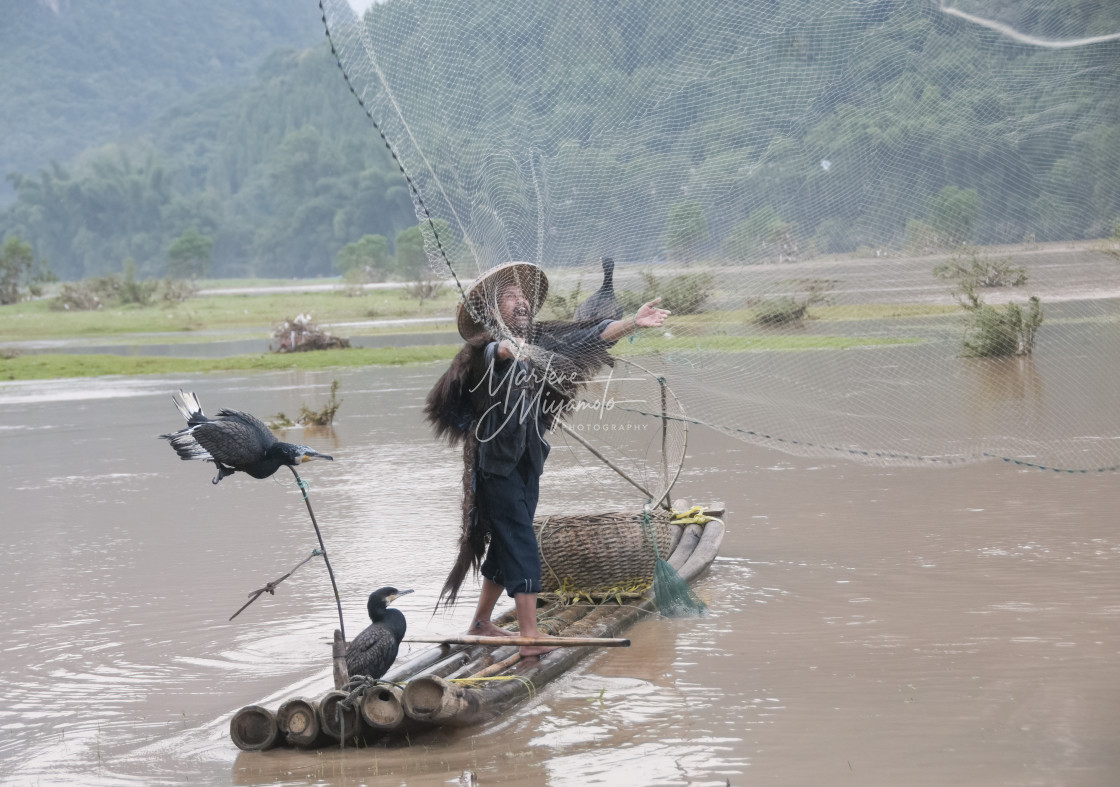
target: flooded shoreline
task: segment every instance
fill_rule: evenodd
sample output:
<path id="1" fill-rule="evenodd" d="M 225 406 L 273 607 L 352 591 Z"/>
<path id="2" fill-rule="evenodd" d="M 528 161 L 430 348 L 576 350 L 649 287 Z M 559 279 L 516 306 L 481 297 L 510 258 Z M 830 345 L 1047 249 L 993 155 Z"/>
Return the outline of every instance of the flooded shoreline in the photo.
<path id="1" fill-rule="evenodd" d="M 213 487 L 211 466 L 180 462 L 155 435 L 178 426 L 169 391 L 193 388 L 206 408 L 237 407 L 261 414 L 294 409 L 341 377 L 344 404 L 333 430 L 288 433 L 337 459 L 303 471 L 338 576 L 348 628 L 361 626 L 365 593 L 386 582 L 416 588 L 401 601 L 413 632 L 446 633 L 464 627 L 475 591 L 456 609 L 431 615 L 458 533 L 459 457 L 433 441 L 420 420 L 419 400 L 443 367 L 436 364 L 409 368 L 0 384 L 0 429 L 8 487 L 2 536 L 7 625 L 0 639 L 7 704 L 0 716 L 0 767 L 6 783 L 359 783 L 382 779 L 435 786 L 473 769 L 482 784 L 806 784 L 852 779 L 864 784 L 1114 784 L 1120 774 L 1120 597 L 1116 475 L 1063 476 L 988 462 L 936 469 L 858 465 L 836 457 L 795 457 L 698 429 L 689 434 L 689 458 L 673 496 L 726 501 L 728 532 L 720 557 L 698 587 L 713 613 L 699 620 L 646 619 L 631 630 L 632 649 L 598 654 L 507 721 L 413 743 L 413 748 L 310 755 L 294 752 L 238 753 L 224 727 L 233 709 L 302 687 L 326 687 L 330 635 L 337 622 L 323 566 L 313 562 L 229 623 L 248 592 L 289 569 L 313 548 L 314 535 L 292 483 L 233 477 Z M 627 486 L 556 438 L 542 486 L 542 513 L 626 509 L 636 504 Z"/>

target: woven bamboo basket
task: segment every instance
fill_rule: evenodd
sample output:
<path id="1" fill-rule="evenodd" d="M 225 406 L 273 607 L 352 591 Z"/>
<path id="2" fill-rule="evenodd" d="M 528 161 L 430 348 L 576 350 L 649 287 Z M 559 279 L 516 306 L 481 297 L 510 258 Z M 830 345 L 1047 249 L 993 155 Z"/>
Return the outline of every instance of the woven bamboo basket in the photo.
<path id="1" fill-rule="evenodd" d="M 657 554 L 650 540 L 649 531 L 654 535 L 661 558 L 667 559 L 671 536 L 669 512 L 659 510 L 652 513 L 649 528 L 644 525 L 642 512 L 615 512 L 587 515 L 538 517 L 534 523 L 542 564 L 542 592 L 549 593 L 564 588 L 592 595 L 602 594 L 619 587 L 652 582 Z"/>

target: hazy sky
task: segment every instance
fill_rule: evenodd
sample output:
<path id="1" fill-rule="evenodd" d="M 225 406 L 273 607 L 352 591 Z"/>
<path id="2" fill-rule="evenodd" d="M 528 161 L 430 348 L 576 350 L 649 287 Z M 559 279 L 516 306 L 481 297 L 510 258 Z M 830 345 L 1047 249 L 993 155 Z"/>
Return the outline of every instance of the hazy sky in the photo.
<path id="1" fill-rule="evenodd" d="M 363 13 L 365 9 L 372 5 L 375 0 L 347 0 L 351 6 L 359 15 Z"/>

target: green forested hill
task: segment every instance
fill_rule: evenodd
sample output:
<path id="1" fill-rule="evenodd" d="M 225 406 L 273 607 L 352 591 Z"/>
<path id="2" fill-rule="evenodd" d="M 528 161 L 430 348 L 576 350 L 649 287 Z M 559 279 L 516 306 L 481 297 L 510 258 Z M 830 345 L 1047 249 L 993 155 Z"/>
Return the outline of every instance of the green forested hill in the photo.
<path id="1" fill-rule="evenodd" d="M 127 257 L 135 260 L 142 274 L 162 276 L 167 247 L 190 227 L 214 240 L 214 275 L 286 276 L 330 274 L 339 247 L 368 233 L 391 237 L 414 221 L 404 181 L 345 86 L 325 44 L 310 50 L 278 50 L 268 57 L 253 80 L 204 90 L 158 118 L 143 136 L 128 144 L 111 144 L 84 153 L 79 164 L 55 166 L 33 177 L 14 177 L 20 197 L 0 220 L 0 226 L 30 241 L 61 278 L 72 279 L 119 270 Z"/>
<path id="2" fill-rule="evenodd" d="M 487 35 L 518 6 L 511 0 L 481 0 L 462 26 L 476 47 L 500 47 L 513 63 L 544 55 L 531 117 L 517 119 L 553 131 L 540 150 L 585 172 L 604 228 L 642 221 L 646 247 L 664 244 L 665 212 L 646 205 L 650 191 L 641 174 L 653 167 L 679 174 L 673 189 L 687 194 L 765 161 L 766 176 L 749 182 L 722 205 L 726 216 L 747 216 L 746 204 L 764 204 L 771 215 L 825 253 L 899 242 L 909 221 L 926 218 L 930 199 L 947 186 L 976 192 L 982 205 L 971 242 L 1096 237 L 1120 217 L 1120 115 L 1119 41 L 1087 48 L 1083 68 L 1073 55 L 1053 70 L 1054 54 L 1013 43 L 1001 44 L 995 55 L 1014 70 L 971 61 L 969 48 L 956 43 L 964 23 L 930 11 L 908 16 L 895 12 L 915 2 L 848 3 L 843 25 L 817 26 L 813 8 L 824 18 L 832 0 L 764 4 L 765 16 L 781 5 L 805 9 L 804 20 L 768 35 L 747 57 L 730 58 L 718 74 L 724 89 L 769 90 L 759 112 L 732 116 L 690 88 L 667 99 L 679 131 L 639 154 L 611 149 L 601 133 L 615 121 L 614 96 L 658 72 L 663 42 L 688 29 L 688 7 L 671 0 L 614 3 L 626 25 L 565 38 L 557 21 L 589 0 L 537 5 L 530 36 L 492 41 Z M 372 232 L 390 238 L 415 222 L 405 183 L 342 80 L 321 34 L 315 0 L 256 0 L 224 5 L 205 0 L 152 4 L 107 0 L 97 5 L 57 0 L 58 15 L 41 2 L 23 13 L 22 36 L 0 28 L 0 58 L 37 63 L 59 89 L 27 102 L 15 85 L 30 85 L 26 71 L 5 82 L 4 123 L 39 142 L 38 154 L 58 162 L 18 168 L 11 182 L 19 197 L 0 213 L 0 235 L 19 235 L 64 279 L 118 271 L 129 257 L 147 274 L 162 274 L 169 244 L 191 228 L 214 240 L 212 275 L 330 275 L 339 248 Z M 519 73 L 496 72 L 469 84 L 465 73 L 424 71 L 427 41 L 408 25 L 392 26 L 399 5 L 390 0 L 373 11 L 418 66 L 412 79 L 433 110 L 424 132 L 437 141 L 429 152 L 446 163 L 471 154 L 480 139 L 501 139 L 516 119 L 483 106 L 506 106 L 509 91 L 522 91 Z M 1094 33 L 1120 29 L 1120 5 L 1082 1 L 1063 15 L 1074 30 Z M 290 25 L 316 38 L 309 48 L 274 48 L 243 80 L 223 75 L 245 70 L 259 38 L 278 42 Z M 118 105 L 111 120 L 71 117 L 62 111 L 72 96 Z M 751 236 L 749 223 L 711 217 L 710 249 L 736 245 L 735 231 Z M 883 149 L 907 164 L 869 189 L 865 163 Z M 76 44 L 81 37 L 119 65 L 93 77 Z M 823 56 L 854 35 L 876 43 L 843 60 Z M 452 132 L 445 93 L 473 99 L 456 107 L 469 132 Z M 826 85 L 809 103 L 781 85 L 795 77 L 802 84 Z M 806 200 L 826 179 L 835 202 Z M 77 138 L 88 142 L 77 156 L 58 152 Z M 110 85 L 137 100 L 111 99 Z M 196 16 L 207 16 L 209 28 L 190 27 Z M 135 127 L 160 98 L 159 113 Z M 830 169 L 815 164 L 818 158 L 841 163 Z M 712 42 L 735 52 L 736 40 Z M 13 42 L 23 56 L 6 53 Z"/>
<path id="3" fill-rule="evenodd" d="M 316 6 L 306 0 L 159 0 L 0 0 L 0 175 L 16 172 L 32 174 L 53 159 L 64 162 L 91 146 L 99 146 L 144 123 L 202 87 L 248 76 L 258 59 L 280 45 L 309 45 L 322 33 Z M 9 183 L 0 184 L 0 206 L 13 198 Z"/>

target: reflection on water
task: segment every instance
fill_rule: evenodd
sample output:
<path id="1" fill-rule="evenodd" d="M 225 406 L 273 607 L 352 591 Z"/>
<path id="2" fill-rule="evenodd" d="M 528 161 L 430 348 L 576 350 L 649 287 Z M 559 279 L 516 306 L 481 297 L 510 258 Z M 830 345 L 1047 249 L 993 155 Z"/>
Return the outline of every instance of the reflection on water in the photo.
<path id="1" fill-rule="evenodd" d="M 6 701 L 0 709 L 0 772 L 16 783 L 269 783 L 284 782 L 445 784 L 470 768 L 484 785 L 513 784 L 875 784 L 1116 784 L 1120 779 L 1120 543 L 1116 475 L 1059 476 L 992 463 L 939 469 L 864 467 L 828 458 L 796 458 L 693 429 L 677 496 L 727 501 L 729 531 L 720 557 L 698 588 L 712 612 L 700 620 L 645 619 L 630 631 L 633 648 L 602 651 L 512 717 L 476 731 L 440 732 L 405 748 L 347 752 L 239 754 L 226 737 L 229 714 L 239 706 L 325 689 L 335 611 L 324 567 L 314 560 L 230 622 L 249 592 L 284 573 L 314 548 L 314 534 L 291 478 L 261 481 L 236 476 L 211 486 L 212 466 L 178 461 L 158 435 L 179 426 L 169 394 L 181 386 L 197 392 L 207 412 L 229 406 L 265 415 L 325 400 L 332 377 L 340 378 L 343 405 L 334 429 L 287 433 L 337 459 L 302 469 L 341 587 L 348 630 L 362 627 L 367 592 L 385 583 L 417 589 L 399 602 L 414 633 L 455 631 L 465 626 L 471 604 L 432 616 L 458 530 L 458 453 L 433 443 L 420 421 L 420 399 L 442 368 L 436 366 L 309 373 L 38 382 L 0 385 L 0 462 L 6 483 L 0 539 L 5 625 L 0 631 L 0 661 Z M 626 486 L 557 438 L 543 486 L 542 511 L 606 511 L 639 504 Z M 1047 369 L 1020 364 L 976 373 L 1002 375 L 1005 396 L 1030 401 L 1062 388 Z"/>

